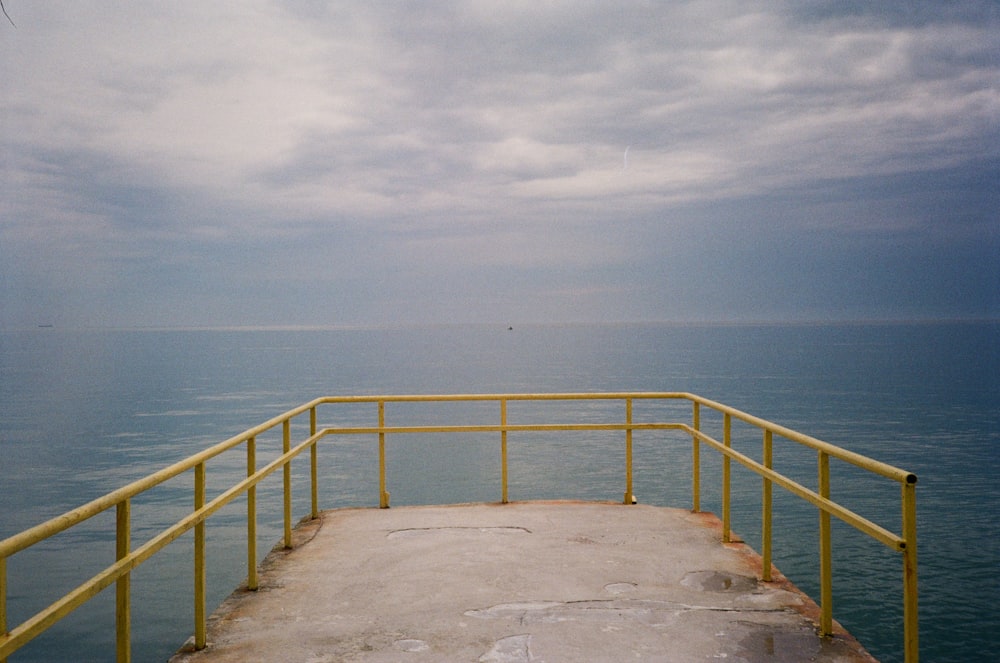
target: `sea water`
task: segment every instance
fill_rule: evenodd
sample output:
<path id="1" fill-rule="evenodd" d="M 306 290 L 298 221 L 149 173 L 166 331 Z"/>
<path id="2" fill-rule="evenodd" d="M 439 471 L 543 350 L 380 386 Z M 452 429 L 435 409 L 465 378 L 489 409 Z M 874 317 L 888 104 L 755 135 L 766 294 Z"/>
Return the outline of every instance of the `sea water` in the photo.
<path id="1" fill-rule="evenodd" d="M 924 661 L 978 661 L 1000 646 L 997 571 L 1000 497 L 994 478 L 1000 457 L 1000 322 L 967 322 L 795 325 L 460 325 L 359 329 L 267 330 L 63 330 L 55 328 L 0 331 L 0 538 L 64 512 L 320 395 L 593 391 L 689 391 L 917 473 L 921 652 Z M 510 436 L 511 500 L 549 498 L 620 499 L 624 489 L 620 432 Z M 834 615 L 881 661 L 901 661 L 901 562 L 898 554 L 834 520 Z M 389 442 L 388 480 L 393 505 L 500 499 L 497 435 L 463 437 L 402 436 Z M 18 623 L 114 560 L 113 513 L 108 513 L 9 560 L 8 622 Z M 133 573 L 133 656 L 136 661 L 166 660 L 193 632 L 190 532 Z M 111 661 L 114 656 L 114 598 L 109 589 L 12 657 L 10 661 Z M 636 433 L 635 494 L 644 503 L 690 508 L 690 440 L 682 435 Z M 371 438 L 326 438 L 321 449 L 321 508 L 377 505 L 377 463 Z M 814 509 L 775 488 L 775 564 L 801 588 L 818 597 L 817 516 Z M 209 608 L 216 605 L 245 578 L 245 501 L 237 500 L 208 522 Z M 133 548 L 192 509 L 191 473 L 133 501 Z M 834 467 L 833 496 L 898 533 L 899 490 Z M 733 529 L 758 547 L 760 479 L 735 468 Z M 261 484 L 260 545 L 262 555 L 281 536 L 280 477 Z M 719 465 L 713 454 L 703 451 L 703 509 L 719 511 Z M 209 495 L 245 470 L 239 455 L 208 465 Z M 815 486 L 815 456 L 788 453 L 785 470 L 807 485 Z M 295 517 L 308 514 L 307 462 L 296 463 Z M 734 430 L 734 443 L 759 458 L 759 431 Z M 603 416 L 599 404 L 576 404 L 554 418 Z M 338 423 L 372 425 L 375 411 L 353 410 Z M 279 438 L 261 439 L 260 465 L 281 446 Z M 497 412 L 457 414 L 496 423 Z M 389 417 L 409 414 L 390 405 Z"/>

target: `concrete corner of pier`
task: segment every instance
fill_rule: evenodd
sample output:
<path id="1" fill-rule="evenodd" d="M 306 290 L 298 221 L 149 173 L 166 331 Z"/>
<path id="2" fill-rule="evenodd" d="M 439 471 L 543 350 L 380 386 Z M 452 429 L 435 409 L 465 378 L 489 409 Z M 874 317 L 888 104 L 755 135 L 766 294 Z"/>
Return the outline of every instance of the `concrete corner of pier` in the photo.
<path id="1" fill-rule="evenodd" d="M 478 661 L 482 662 L 637 661 L 689 662 L 699 660 L 861 662 L 875 661 L 843 628 L 827 639 L 817 636 L 818 607 L 775 570 L 773 582 L 760 582 L 761 558 L 743 543 L 721 544 L 721 524 L 713 515 L 663 507 L 587 502 L 525 502 L 513 503 L 330 510 L 296 528 L 294 548 L 273 550 L 262 566 L 259 591 L 236 590 L 210 618 L 207 647 L 202 651 L 181 650 L 171 663 L 273 661 L 328 663 L 339 661 Z"/>

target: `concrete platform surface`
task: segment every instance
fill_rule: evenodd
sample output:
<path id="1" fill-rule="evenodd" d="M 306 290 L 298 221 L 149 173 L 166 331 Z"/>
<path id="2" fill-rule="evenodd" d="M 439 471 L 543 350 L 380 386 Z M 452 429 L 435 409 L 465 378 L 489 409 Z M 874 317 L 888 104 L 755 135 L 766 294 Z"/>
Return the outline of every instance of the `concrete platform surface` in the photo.
<path id="1" fill-rule="evenodd" d="M 198 652 L 181 650 L 171 663 L 389 661 L 567 662 L 584 661 L 814 661 L 835 662 L 874 661 L 855 640 L 841 630 L 833 638 L 820 638 L 816 632 L 817 606 L 777 573 L 775 582 L 760 583 L 760 558 L 744 544 L 721 544 L 721 525 L 715 516 L 662 507 L 583 502 L 529 502 L 525 503 L 331 510 L 297 528 L 293 550 L 275 549 L 264 562 L 257 593 L 238 589 L 210 618 L 207 648 Z"/>

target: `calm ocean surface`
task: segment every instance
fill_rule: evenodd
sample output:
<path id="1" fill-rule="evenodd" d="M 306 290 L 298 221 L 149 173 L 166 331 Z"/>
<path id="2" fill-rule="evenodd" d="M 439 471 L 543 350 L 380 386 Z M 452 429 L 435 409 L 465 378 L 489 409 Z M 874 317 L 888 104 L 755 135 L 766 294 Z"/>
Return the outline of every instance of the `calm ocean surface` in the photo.
<path id="1" fill-rule="evenodd" d="M 1000 322 L 964 323 L 734 326 L 654 325 L 454 326 L 336 330 L 82 331 L 39 329 L 0 332 L 0 539 L 52 517 L 320 395 L 352 394 L 592 391 L 692 391 L 918 474 L 921 647 L 922 661 L 983 661 L 1000 648 L 1000 530 L 995 523 L 1000 503 L 995 477 L 1000 455 Z M 835 521 L 834 615 L 882 662 L 901 660 L 901 563 L 898 555 Z M 389 482 L 393 505 L 499 499 L 498 440 L 412 437 L 389 441 Z M 623 490 L 621 435 L 511 438 L 511 500 L 563 497 L 619 500 Z M 163 661 L 192 634 L 190 532 L 133 574 L 133 654 L 136 661 Z M 16 624 L 114 559 L 112 514 L 33 551 L 20 553 L 9 561 L 9 621 Z M 111 661 L 114 657 L 113 591 L 107 591 L 9 659 L 14 663 L 28 661 Z M 690 507 L 690 440 L 679 435 L 636 435 L 636 494 L 643 503 Z M 376 458 L 372 439 L 331 439 L 321 450 L 321 508 L 377 504 Z M 817 596 L 816 512 L 775 488 L 775 564 L 805 591 Z M 216 606 L 245 576 L 242 532 L 246 502 L 239 500 L 209 521 L 209 606 Z M 898 532 L 898 489 L 875 485 L 851 472 L 834 470 L 833 497 Z M 190 476 L 169 483 L 133 505 L 133 547 L 191 508 Z M 760 483 L 741 468 L 734 472 L 734 496 L 750 502 L 734 513 L 734 529 L 758 547 Z M 815 486 L 815 456 L 775 453 L 776 463 L 808 485 Z M 279 499 L 260 515 L 261 557 L 281 536 Z M 718 512 L 718 463 L 712 459 L 703 466 L 703 508 Z M 209 486 L 244 471 L 241 458 L 208 466 Z M 759 458 L 759 432 L 735 430 L 735 443 Z M 297 484 L 295 519 L 308 513 L 306 484 Z M 261 498 L 278 495 L 279 476 L 261 486 Z M 557 419 L 590 415 L 581 404 Z M 280 445 L 280 437 L 262 437 L 260 444 Z M 309 471 L 304 461 L 295 467 L 297 477 Z"/>

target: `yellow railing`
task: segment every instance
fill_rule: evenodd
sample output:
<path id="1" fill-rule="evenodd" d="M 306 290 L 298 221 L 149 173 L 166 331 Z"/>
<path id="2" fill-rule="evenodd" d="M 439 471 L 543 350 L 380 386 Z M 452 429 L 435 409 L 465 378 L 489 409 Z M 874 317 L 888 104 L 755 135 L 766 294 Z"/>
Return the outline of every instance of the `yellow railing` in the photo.
<path id="1" fill-rule="evenodd" d="M 704 444 L 722 455 L 722 516 L 724 541 L 731 539 L 731 463 L 733 459 L 762 477 L 762 580 L 770 580 L 772 547 L 772 486 L 776 484 L 819 508 L 821 634 L 832 634 L 832 547 L 829 524 L 831 514 L 903 555 L 904 656 L 907 663 L 918 662 L 915 475 L 693 394 L 676 392 L 636 393 L 594 393 L 458 395 L 340 396 L 315 399 L 201 452 L 51 520 L 0 541 L 0 661 L 112 584 L 116 584 L 116 646 L 118 663 L 130 661 L 131 603 L 130 571 L 189 530 L 194 529 L 194 646 L 199 649 L 206 645 L 206 593 L 205 526 L 207 518 L 243 493 L 247 493 L 247 586 L 257 589 L 257 483 L 281 468 L 283 473 L 283 546 L 292 547 L 292 459 L 308 449 L 310 453 L 311 518 L 318 517 L 317 442 L 329 435 L 378 435 L 379 506 L 389 507 L 389 493 L 386 483 L 386 435 L 408 433 L 500 433 L 501 502 L 508 502 L 507 438 L 509 433 L 548 431 L 623 431 L 625 435 L 625 503 L 633 503 L 633 431 L 681 430 L 692 439 L 692 509 L 701 510 L 701 449 Z M 114 507 L 116 511 L 116 561 L 35 615 L 8 631 L 6 558 Z M 901 484 L 902 533 L 898 535 L 830 499 L 830 458 L 837 459 Z M 192 469 L 194 473 L 194 511 L 138 547 L 131 548 L 131 499 L 138 495 Z M 386 404 L 404 402 L 457 402 L 462 401 L 496 402 L 499 407 L 499 422 L 468 425 L 386 425 Z M 601 423 L 510 423 L 507 404 L 518 401 L 621 401 L 625 418 Z M 775 436 L 815 450 L 817 456 L 818 490 L 813 490 L 771 469 Z M 245 444 L 247 476 L 206 502 L 206 462 L 232 449 Z M 317 408 L 323 404 L 369 403 L 377 405 L 377 426 L 317 428 Z M 634 421 L 633 406 L 637 401 L 689 401 L 693 406 L 691 422 Z M 758 461 L 733 449 L 731 429 L 733 418 L 763 431 L 762 461 Z M 280 425 L 282 429 L 282 450 L 279 456 L 262 468 L 256 468 L 257 437 Z M 721 442 L 701 429 L 704 408 L 722 415 Z M 291 421 L 309 412 L 309 435 L 292 447 Z"/>

